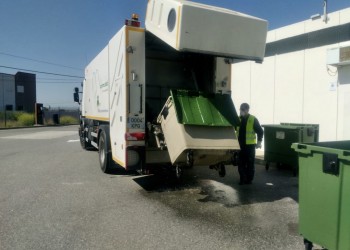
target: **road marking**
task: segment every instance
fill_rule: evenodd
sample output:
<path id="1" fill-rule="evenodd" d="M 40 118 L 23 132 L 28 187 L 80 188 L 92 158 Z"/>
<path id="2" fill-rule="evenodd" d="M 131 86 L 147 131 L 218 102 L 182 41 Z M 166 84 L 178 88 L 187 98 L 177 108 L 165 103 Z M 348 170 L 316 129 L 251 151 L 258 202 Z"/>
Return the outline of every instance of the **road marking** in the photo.
<path id="1" fill-rule="evenodd" d="M 61 138 L 62 137 L 75 135 L 78 133 L 75 131 L 40 131 L 42 132 L 37 132 L 25 134 L 20 134 L 4 137 L 0 137 L 0 138 L 5 139 L 32 139 L 36 140 L 53 139 Z"/>
<path id="2" fill-rule="evenodd" d="M 81 182 L 75 182 L 69 183 L 65 182 L 61 184 L 64 185 L 83 185 L 83 183 Z"/>
<path id="3" fill-rule="evenodd" d="M 69 140 L 67 141 L 68 143 L 73 142 L 79 142 L 81 140 L 77 139 L 79 140 Z"/>

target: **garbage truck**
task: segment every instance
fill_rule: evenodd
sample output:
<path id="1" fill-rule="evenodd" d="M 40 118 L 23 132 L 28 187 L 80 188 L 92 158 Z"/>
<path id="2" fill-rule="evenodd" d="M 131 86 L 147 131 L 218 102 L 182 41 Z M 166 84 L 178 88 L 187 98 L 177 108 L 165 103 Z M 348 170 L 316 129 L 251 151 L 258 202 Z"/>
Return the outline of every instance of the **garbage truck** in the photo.
<path id="1" fill-rule="evenodd" d="M 79 131 L 81 145 L 84 149 L 97 148 L 102 172 L 109 172 L 115 164 L 128 170 L 146 171 L 156 166 L 169 166 L 179 178 L 184 168 L 195 166 L 208 166 L 218 170 L 222 177 L 225 173 L 225 164 L 229 164 L 234 154 L 240 148 L 234 128 L 240 124 L 231 96 L 231 64 L 238 60 L 248 60 L 262 62 L 264 56 L 267 31 L 267 21 L 227 9 L 181 0 L 149 0 L 145 20 L 145 28 L 142 28 L 137 14 L 133 14 L 102 50 L 86 67 L 82 90 L 75 89 L 74 100 L 81 104 L 81 117 Z"/>

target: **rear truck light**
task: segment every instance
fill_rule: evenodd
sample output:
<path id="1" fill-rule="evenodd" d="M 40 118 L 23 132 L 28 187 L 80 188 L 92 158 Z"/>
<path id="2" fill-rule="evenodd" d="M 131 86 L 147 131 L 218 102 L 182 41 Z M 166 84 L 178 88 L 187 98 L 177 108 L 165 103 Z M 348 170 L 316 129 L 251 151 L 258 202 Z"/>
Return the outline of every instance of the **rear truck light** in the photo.
<path id="1" fill-rule="evenodd" d="M 127 19 L 125 21 L 125 25 L 135 27 L 140 27 L 141 25 L 140 21 L 139 20 L 139 16 L 137 14 L 133 14 L 131 20 Z"/>
<path id="2" fill-rule="evenodd" d="M 135 132 L 133 133 L 125 133 L 125 140 L 128 141 L 141 141 L 145 140 L 145 132 Z"/>
<path id="3" fill-rule="evenodd" d="M 125 20 L 125 25 L 135 27 L 140 27 L 141 25 L 139 21 L 127 20 Z"/>

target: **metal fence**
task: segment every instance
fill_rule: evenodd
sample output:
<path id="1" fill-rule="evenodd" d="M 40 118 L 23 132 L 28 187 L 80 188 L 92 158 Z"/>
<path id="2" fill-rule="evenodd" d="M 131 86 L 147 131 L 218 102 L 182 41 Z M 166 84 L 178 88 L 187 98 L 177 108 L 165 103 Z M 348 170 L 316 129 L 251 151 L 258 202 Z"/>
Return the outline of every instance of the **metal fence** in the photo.
<path id="1" fill-rule="evenodd" d="M 59 119 L 64 116 L 69 116 L 75 118 L 78 122 L 80 117 L 80 113 L 79 109 L 74 110 L 68 109 L 52 109 L 48 110 L 44 110 L 44 123 L 50 123 L 51 121 L 54 123 L 58 123 L 54 120 L 57 119 L 56 116 Z"/>

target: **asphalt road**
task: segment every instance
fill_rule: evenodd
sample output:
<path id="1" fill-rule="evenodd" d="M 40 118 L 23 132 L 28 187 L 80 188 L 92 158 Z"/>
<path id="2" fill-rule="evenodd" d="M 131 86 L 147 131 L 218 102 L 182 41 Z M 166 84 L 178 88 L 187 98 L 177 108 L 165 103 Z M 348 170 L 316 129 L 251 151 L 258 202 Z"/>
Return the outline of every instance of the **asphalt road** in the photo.
<path id="1" fill-rule="evenodd" d="M 100 172 L 97 151 L 83 151 L 78 141 L 77 126 L 64 127 L 0 130 L 0 249 L 130 249 L 269 249 L 304 249 L 302 240 L 297 231 L 298 223 L 297 178 L 292 176 L 291 171 L 280 171 L 272 167 L 268 173 L 262 166 L 257 166 L 256 180 L 251 186 L 238 186 L 238 173 L 236 167 L 228 166 L 226 178 L 220 178 L 216 172 L 205 167 L 194 168 L 185 172 L 184 180 L 180 183 L 175 183 L 165 174 L 154 176 L 141 176 L 117 170 L 112 174 L 104 174 Z"/>

